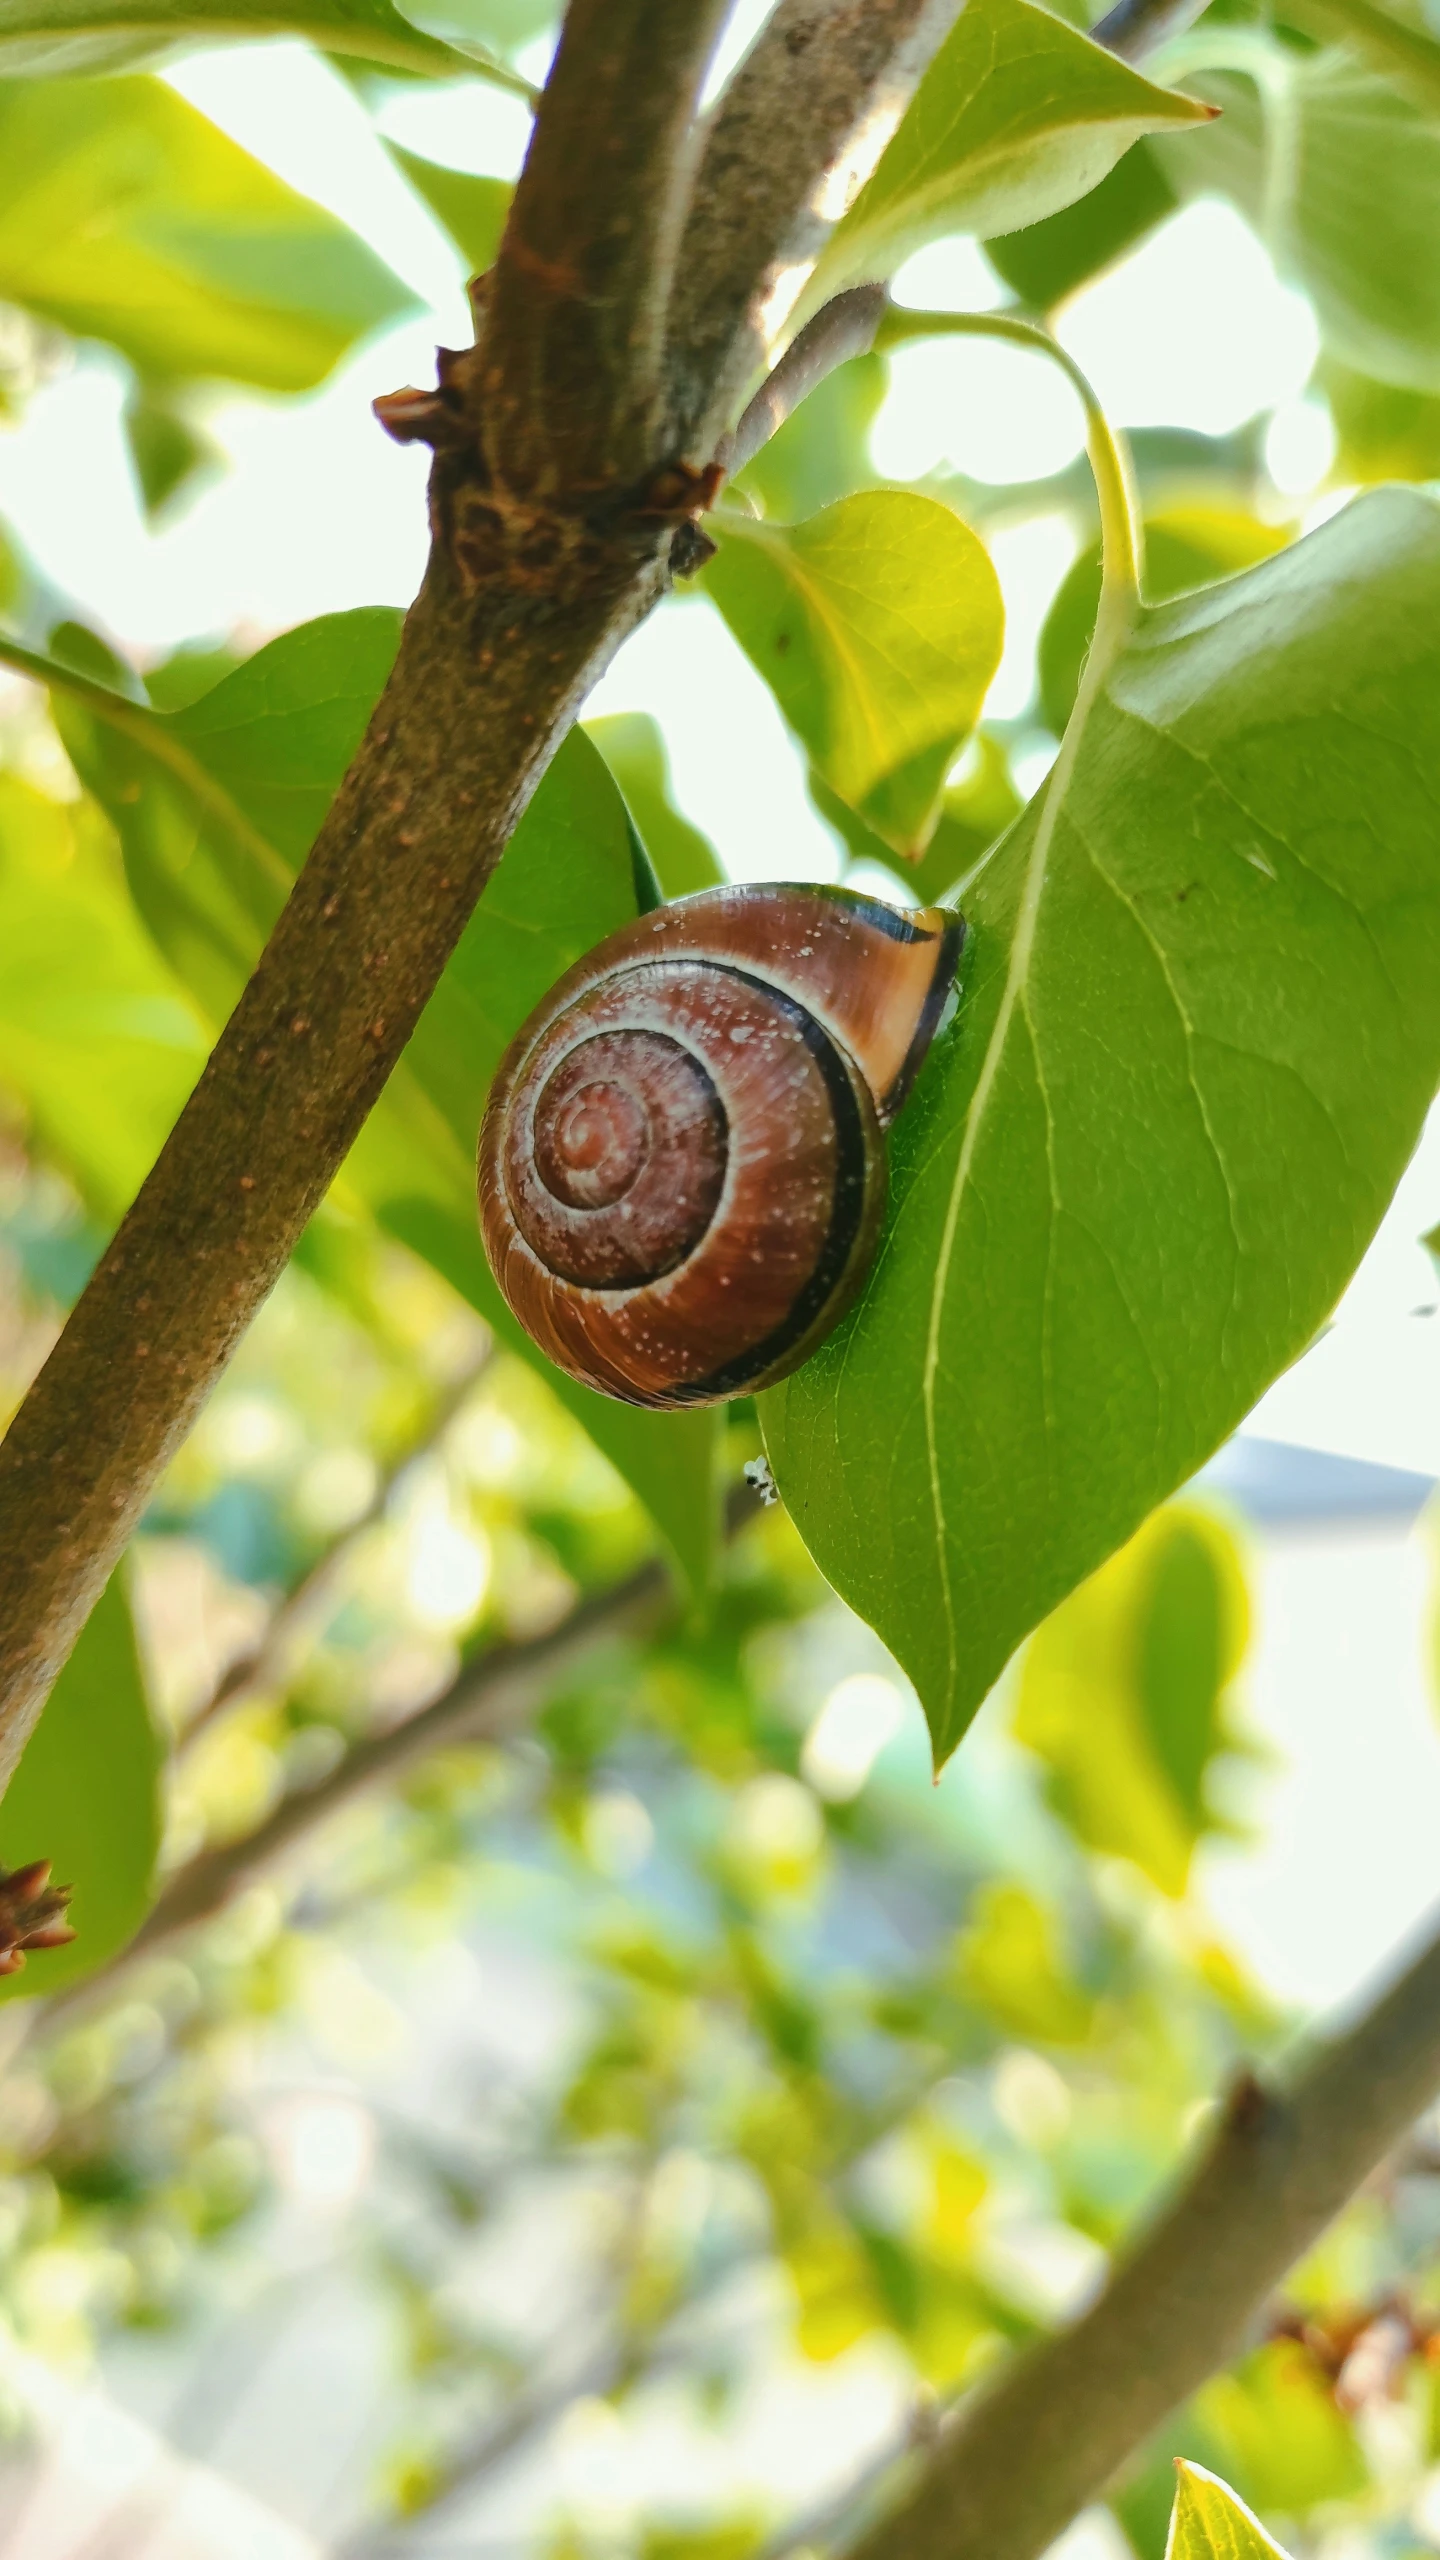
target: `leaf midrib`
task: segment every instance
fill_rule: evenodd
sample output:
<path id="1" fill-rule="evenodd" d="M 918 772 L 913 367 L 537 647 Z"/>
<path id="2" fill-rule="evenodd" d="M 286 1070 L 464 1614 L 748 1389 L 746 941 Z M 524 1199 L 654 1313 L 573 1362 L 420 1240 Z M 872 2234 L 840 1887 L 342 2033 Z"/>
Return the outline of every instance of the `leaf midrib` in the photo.
<path id="1" fill-rule="evenodd" d="M 946 1630 L 945 1730 L 953 1715 L 958 1669 L 958 1634 L 949 1556 L 936 1411 L 944 1301 L 955 1250 L 960 1216 L 985 1119 L 1009 1041 L 1012 1022 L 1025 996 L 1054 837 L 1090 720 L 1104 692 L 1110 671 L 1128 639 L 1134 616 L 1132 604 L 1115 598 L 1108 616 L 1102 598 L 1102 613 L 1058 756 L 1044 787 L 1045 794 L 1027 866 L 1000 1001 L 966 1114 L 960 1150 L 946 1208 L 929 1305 L 921 1388 L 938 1579 Z"/>

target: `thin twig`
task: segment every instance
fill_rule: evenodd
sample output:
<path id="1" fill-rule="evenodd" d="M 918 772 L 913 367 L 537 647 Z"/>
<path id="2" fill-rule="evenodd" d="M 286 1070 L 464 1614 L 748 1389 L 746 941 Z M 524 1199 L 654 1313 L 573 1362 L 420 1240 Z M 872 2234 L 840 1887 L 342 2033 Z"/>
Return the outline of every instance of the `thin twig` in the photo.
<path id="1" fill-rule="evenodd" d="M 533 2377 L 501 2412 L 450 2454 L 423 2509 L 407 2518 L 368 2518 L 338 2546 L 332 2560 L 374 2560 L 417 2527 L 427 2532 L 435 2517 L 505 2466 L 535 2437 L 549 2430 L 575 2400 L 603 2395 L 625 2376 L 641 2344 L 627 2335 L 622 2310 L 641 2263 L 656 2163 L 650 2157 L 631 2181 L 629 2204 L 613 2246 L 605 2252 L 606 2267 L 585 2335 L 581 2314 L 573 2309 L 552 2344 L 558 2348 L 543 2372 Z"/>
<path id="2" fill-rule="evenodd" d="M 296 1639 L 312 1628 L 332 1589 L 336 1576 L 371 1528 L 381 1519 L 396 1489 L 409 1471 L 435 1450 L 492 1359 L 493 1346 L 487 1349 L 445 1388 L 419 1436 L 379 1475 L 365 1508 L 332 1540 L 279 1602 L 255 1647 L 229 1664 L 208 1695 L 187 1721 L 177 1749 L 183 1754 L 226 1711 L 286 1676 L 288 1657 Z"/>
<path id="3" fill-rule="evenodd" d="M 727 88 L 712 119 L 679 258 L 668 362 L 677 441 L 686 452 L 707 461 L 740 401 L 764 372 L 790 305 L 784 290 L 787 274 L 796 288 L 843 202 L 848 166 L 865 175 L 903 110 L 923 70 L 958 15 L 960 0 L 781 0 Z"/>
<path id="4" fill-rule="evenodd" d="M 358 1796 L 459 1743 L 503 1740 L 532 1714 L 557 1676 L 615 1638 L 633 1632 L 673 1603 L 673 1586 L 666 1564 L 655 1557 L 621 1581 L 578 1602 L 555 1627 L 533 1639 L 498 1645 L 465 1666 L 438 1699 L 403 1722 L 355 1743 L 321 1780 L 284 1798 L 252 1833 L 199 1852 L 172 1876 L 137 1933 L 102 1969 L 30 2012 L 33 2032 L 47 2032 L 77 2009 L 88 2011 L 107 1997 L 119 1972 L 215 1912 Z M 724 1510 L 724 1535 L 732 1539 L 760 1508 L 754 1494 L 744 1484 L 730 1490 Z"/>
<path id="5" fill-rule="evenodd" d="M 803 328 L 751 400 L 731 436 L 722 443 L 718 457 L 728 476 L 740 473 L 824 378 L 841 364 L 870 350 L 887 303 L 884 285 L 869 282 L 843 292 L 821 308 Z"/>
<path id="6" fill-rule="evenodd" d="M 1203 13 L 1210 0 L 1117 0 L 1117 4 L 1089 30 L 1092 40 L 1123 59 L 1137 63 L 1172 38 L 1186 31 Z"/>
<path id="7" fill-rule="evenodd" d="M 125 1955 L 148 1954 L 179 1931 L 214 1913 L 242 1887 L 265 1872 L 299 1841 L 359 1796 L 459 1742 L 502 1739 L 530 1714 L 555 1679 L 577 1659 L 666 1604 L 671 1589 L 666 1569 L 656 1558 L 617 1584 L 579 1602 L 553 1629 L 535 1638 L 496 1646 L 459 1672 L 453 1684 L 428 1706 L 397 1725 L 361 1740 L 317 1783 L 283 1798 L 257 1830 L 199 1853 L 170 1880 Z"/>
<path id="8" fill-rule="evenodd" d="M 1352 2025 L 1305 2049 L 1268 2083 L 1247 2073 L 1233 2091 L 1204 2157 L 1079 2322 L 1024 2356 L 961 2411 L 891 2511 L 855 2545 L 852 2560 L 1036 2560 L 1176 2406 L 1236 2353 L 1267 2298 L 1421 2113 L 1440 2085 L 1440 1934 L 1437 1930 L 1402 1974 Z"/>

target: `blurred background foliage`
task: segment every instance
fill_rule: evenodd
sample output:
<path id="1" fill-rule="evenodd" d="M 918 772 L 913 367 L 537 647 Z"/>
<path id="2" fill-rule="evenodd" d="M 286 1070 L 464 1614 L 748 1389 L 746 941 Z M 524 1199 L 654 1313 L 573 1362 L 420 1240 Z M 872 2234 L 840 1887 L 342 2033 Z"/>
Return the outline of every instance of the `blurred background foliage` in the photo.
<path id="1" fill-rule="evenodd" d="M 0 1855 L 50 1849 L 76 1888 L 80 1941 L 0 1993 L 0 2258 L 11 2545 L 38 2530 L 57 2438 L 35 2375 L 93 2376 L 164 2443 L 166 2460 L 95 2493 L 86 2552 L 140 2551 L 195 2465 L 259 2499 L 242 2548 L 288 2554 L 537 2552 L 563 2560 L 736 2560 L 820 2550 L 947 2394 L 1086 2296 L 1116 2241 L 1197 2139 L 1227 2077 L 1294 2027 L 1223 1942 L 1194 1880 L 1196 1847 L 1241 1827 L 1252 1566 L 1238 1520 L 1196 1496 L 1167 1508 L 1040 1632 L 937 1790 L 917 1706 L 875 1639 L 825 1590 L 784 1516 L 744 1490 L 759 1433 L 745 1405 L 680 1441 L 556 1391 L 496 1313 L 469 1218 L 468 1138 L 498 1041 L 572 952 L 555 942 L 533 990 L 463 953 L 378 1121 L 171 1473 L 0 1810 Z M 210 630 L 174 653 L 118 653 L 0 529 L 0 610 L 16 680 L 0 701 L 0 1413 L 13 1410 L 195 1076 L 384 676 L 394 615 L 337 615 L 235 672 L 271 634 Z M 125 432 L 145 509 L 174 515 L 225 465 L 205 423 L 216 384 L 298 396 L 415 299 L 356 236 L 232 142 L 158 76 L 204 18 L 116 9 L 112 54 L 67 56 L 60 12 L 26 4 L 0 21 L 0 397 L 15 418 L 86 340 L 125 366 Z M 1163 67 L 1226 103 L 1215 129 L 1135 146 L 1083 201 L 988 247 L 993 299 L 1047 314 L 1172 219 L 1183 191 L 1234 204 L 1313 303 L 1322 346 L 1306 407 L 1323 458 L 1304 495 L 1440 469 L 1440 48 L 1401 6 L 1347 50 L 1324 14 L 1223 3 Z M 1407 2560 L 1440 2547 L 1440 2149 L 1424 2129 L 1287 2287 L 1268 2330 L 1132 2467 L 1093 2548 L 1162 2560 L 1175 2450 L 1213 2466 L 1301 2552 Z M 1099 590 L 1092 497 L 1083 470 L 994 487 L 939 467 L 921 492 L 962 550 L 1061 510 L 1075 534 L 1021 712 L 981 720 L 922 841 L 817 749 L 808 784 L 842 872 L 936 896 L 963 878 L 1020 808 L 1071 706 Z M 673 798 L 662 727 L 631 712 L 600 718 L 555 775 L 526 860 L 486 903 L 517 952 L 574 829 L 596 852 L 574 951 L 646 901 L 724 876 L 716 850 Z M 1304 509 L 1267 466 L 1262 420 L 1217 436 L 1166 426 L 1133 436 L 1156 595 L 1209 583 L 1285 544 Z M 483 47 L 514 88 L 541 71 L 554 12 L 532 0 L 453 0 L 355 20 L 334 60 L 369 112 Z M 833 374 L 742 477 L 759 531 L 889 487 L 869 448 L 891 370 L 873 355 Z M 395 164 L 469 264 L 492 253 L 508 184 L 392 146 Z M 1264 133 L 1283 111 L 1297 157 L 1278 193 Z"/>

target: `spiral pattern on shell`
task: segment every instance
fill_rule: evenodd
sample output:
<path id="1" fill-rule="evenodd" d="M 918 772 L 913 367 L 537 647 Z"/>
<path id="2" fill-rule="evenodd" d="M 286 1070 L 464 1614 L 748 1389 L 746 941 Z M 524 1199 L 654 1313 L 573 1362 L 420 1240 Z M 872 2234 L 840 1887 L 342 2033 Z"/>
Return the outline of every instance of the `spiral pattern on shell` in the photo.
<path id="1" fill-rule="evenodd" d="M 852 1303 L 877 1243 L 888 1180 L 883 1132 L 909 1090 L 952 987 L 964 928 L 959 917 L 935 908 L 905 913 L 846 891 L 766 885 L 704 892 L 636 919 L 570 969 L 522 1027 L 496 1074 L 481 1135 L 479 1181 L 482 1232 L 493 1273 L 514 1314 L 563 1370 L 614 1398 L 655 1408 L 719 1400 L 771 1383 L 800 1364 Z"/>

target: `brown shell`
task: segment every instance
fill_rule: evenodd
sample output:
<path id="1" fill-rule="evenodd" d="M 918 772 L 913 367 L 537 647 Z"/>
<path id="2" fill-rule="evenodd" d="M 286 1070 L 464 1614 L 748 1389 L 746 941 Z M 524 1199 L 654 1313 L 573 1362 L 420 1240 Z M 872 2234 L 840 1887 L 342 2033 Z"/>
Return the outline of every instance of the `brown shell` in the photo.
<path id="1" fill-rule="evenodd" d="M 954 980 L 964 924 L 945 910 L 900 911 L 847 891 L 768 884 L 711 891 L 667 905 L 621 929 L 564 975 L 521 1029 L 496 1073 L 480 1139 L 480 1222 L 493 1273 L 513 1312 L 554 1361 L 575 1378 L 621 1400 L 658 1408 L 724 1399 L 773 1382 L 798 1367 L 851 1304 L 875 1251 L 887 1182 L 883 1131 L 908 1092 Z"/>

